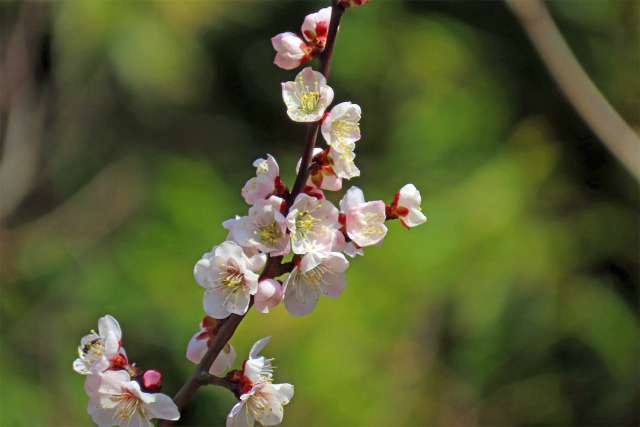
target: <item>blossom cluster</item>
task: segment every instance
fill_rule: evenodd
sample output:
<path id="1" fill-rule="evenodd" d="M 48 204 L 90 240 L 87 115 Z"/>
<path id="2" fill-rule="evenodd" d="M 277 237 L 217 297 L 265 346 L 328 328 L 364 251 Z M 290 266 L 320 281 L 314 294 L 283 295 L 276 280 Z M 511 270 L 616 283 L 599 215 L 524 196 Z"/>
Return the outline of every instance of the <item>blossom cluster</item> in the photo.
<path id="1" fill-rule="evenodd" d="M 156 370 L 142 370 L 129 362 L 122 344 L 122 333 L 119 323 L 109 314 L 98 320 L 98 334 L 93 329 L 90 334 L 83 337 L 78 348 L 78 357 L 73 364 L 74 371 L 86 376 L 84 389 L 90 398 L 87 410 L 96 424 L 103 427 L 114 426 L 151 426 L 150 418 L 177 420 L 180 416 L 178 409 L 170 397 L 161 393 L 161 374 Z"/>
<path id="2" fill-rule="evenodd" d="M 257 311 L 264 314 L 281 304 L 293 316 L 307 315 L 315 309 L 321 297 L 336 298 L 346 289 L 346 273 L 350 259 L 363 254 L 365 247 L 382 245 L 388 230 L 385 221 L 397 219 L 408 229 L 427 221 L 420 208 L 421 194 L 412 183 L 403 186 L 388 204 L 381 200 L 367 200 L 359 187 L 351 186 L 334 205 L 324 192 L 342 191 L 343 181 L 360 176 L 360 171 L 355 163 L 355 148 L 361 138 L 360 123 L 362 112 L 360 105 L 347 101 L 338 103 L 330 108 L 334 100 L 334 91 L 327 83 L 327 75 L 308 67 L 301 70 L 293 80 L 281 84 L 282 97 L 290 120 L 308 124 L 310 138 L 296 169 L 298 178 L 292 190 L 281 181 L 279 165 L 271 153 L 253 162 L 257 172 L 242 188 L 241 195 L 249 206 L 245 215 L 232 218 L 221 224 L 228 232 L 225 241 L 215 245 L 196 262 L 193 273 L 196 282 L 204 288 L 203 307 L 206 314 L 187 346 L 186 358 L 197 365 L 206 357 L 208 374 L 196 371 L 199 385 L 207 382 L 221 384 L 233 391 L 239 401 L 227 416 L 227 426 L 252 426 L 256 420 L 263 425 L 275 425 L 283 420 L 283 408 L 292 398 L 295 388 L 289 383 L 273 384 L 272 360 L 258 355 L 271 337 L 264 338 L 255 343 L 241 369 L 231 370 L 236 358 L 236 352 L 222 331 L 230 315 L 243 316 L 253 304 Z M 169 397 L 161 393 L 161 374 L 154 370 L 143 371 L 129 362 L 121 340 L 122 334 L 118 322 L 108 315 L 99 320 L 99 333 L 92 332 L 81 340 L 74 369 L 86 376 L 85 389 L 90 397 L 88 411 L 98 425 L 151 425 L 149 419 L 177 420 L 180 411 Z M 329 7 L 307 16 L 301 26 L 303 38 L 288 31 L 270 39 L 276 51 L 275 65 L 290 70 L 311 59 L 321 57 L 337 32 L 336 10 L 364 4 L 369 0 L 339 0 Z M 322 134 L 325 146 L 313 148 L 318 131 Z M 225 337 L 224 345 L 217 354 L 215 343 Z"/>
<path id="3" fill-rule="evenodd" d="M 206 316 L 188 345 L 187 358 L 195 363 L 199 362 L 212 344 L 226 318 L 231 315 L 244 315 L 253 304 L 258 312 L 265 313 L 280 304 L 293 316 L 307 315 L 315 309 L 321 296 L 332 298 L 339 297 L 346 287 L 346 271 L 349 266 L 348 258 L 364 254 L 363 248 L 382 244 L 388 230 L 385 224 L 386 220 L 399 219 L 405 227 L 410 228 L 427 221 L 420 208 L 421 195 L 412 183 L 401 188 L 388 205 L 381 200 L 367 201 L 362 190 L 354 186 L 348 189 L 336 206 L 326 197 L 325 192 L 342 190 L 343 181 L 359 176 L 360 172 L 355 163 L 355 147 L 360 138 L 361 107 L 347 100 L 329 108 L 335 95 L 323 74 L 308 67 L 298 73 L 294 80 L 282 83 L 282 97 L 291 120 L 318 126 L 326 145 L 314 149 L 309 164 L 298 162 L 297 173 L 306 179 L 302 191 L 294 193 L 281 181 L 279 165 L 271 154 L 255 161 L 256 175 L 248 180 L 240 192 L 249 207 L 247 213 L 227 220 L 222 225 L 229 231 L 226 240 L 205 253 L 195 265 L 194 276 L 197 283 L 204 288 L 203 305 Z M 258 341 L 240 370 L 229 371 L 224 378 L 239 385 L 239 402 L 230 413 L 227 425 L 253 425 L 255 420 L 267 426 L 282 420 L 282 406 L 292 398 L 293 388 L 290 384 L 271 384 L 271 368 L 266 359 L 255 356 L 267 341 Z M 307 43 L 293 33 L 281 33 L 271 40 L 277 52 L 275 62 L 280 68 L 291 69 L 320 54 L 324 48 L 331 17 L 331 7 L 306 16 L 302 28 L 302 33 Z M 235 358 L 235 350 L 227 343 L 208 370 L 213 375 L 219 375 L 232 365 Z M 263 270 L 268 260 L 287 267 L 274 274 Z"/>

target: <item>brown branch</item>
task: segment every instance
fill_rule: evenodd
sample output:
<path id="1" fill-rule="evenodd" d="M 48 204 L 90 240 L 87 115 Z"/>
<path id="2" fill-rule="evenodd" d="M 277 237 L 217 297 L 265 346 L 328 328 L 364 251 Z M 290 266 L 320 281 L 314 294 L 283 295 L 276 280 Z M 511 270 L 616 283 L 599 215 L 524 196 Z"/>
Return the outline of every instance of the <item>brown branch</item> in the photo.
<path id="1" fill-rule="evenodd" d="M 308 179 L 310 171 L 309 168 L 320 124 L 320 122 L 308 123 L 305 144 L 299 170 L 292 190 L 285 202 L 285 215 L 287 214 L 296 197 L 302 192 Z M 339 0 L 332 0 L 332 9 L 331 18 L 324 51 L 319 57 L 320 63 L 320 71 L 328 81 L 329 74 L 332 56 L 340 20 L 345 9 L 341 4 Z"/>
<path id="2" fill-rule="evenodd" d="M 553 21 L 545 5 L 540 0 L 505 0 L 522 25 L 549 71 L 568 100 L 587 124 L 609 150 L 629 171 L 640 182 L 640 138 L 612 107 L 589 78 L 578 62 Z"/>
<path id="3" fill-rule="evenodd" d="M 237 390 L 229 381 L 207 374 L 210 368 L 220 352 L 230 339 L 246 314 L 241 315 L 233 314 L 225 320 L 213 342 L 192 374 L 176 395 L 173 400 L 180 411 L 185 405 L 198 388 L 204 385 L 211 384 L 220 385 L 232 391 L 237 395 Z M 308 178 L 310 161 L 319 127 L 319 122 L 308 123 L 307 134 L 300 168 L 292 191 L 285 201 L 285 215 L 298 194 L 302 191 Z M 328 79 L 332 54 L 340 19 L 345 9 L 339 4 L 339 0 L 332 0 L 332 12 L 325 49 L 320 58 L 320 69 L 323 75 Z M 282 263 L 282 255 L 268 258 L 260 277 L 275 278 L 293 270 L 293 262 Z M 171 425 L 173 421 L 160 419 L 155 426 L 159 427 Z M 254 304 L 252 296 L 248 309 Z"/>

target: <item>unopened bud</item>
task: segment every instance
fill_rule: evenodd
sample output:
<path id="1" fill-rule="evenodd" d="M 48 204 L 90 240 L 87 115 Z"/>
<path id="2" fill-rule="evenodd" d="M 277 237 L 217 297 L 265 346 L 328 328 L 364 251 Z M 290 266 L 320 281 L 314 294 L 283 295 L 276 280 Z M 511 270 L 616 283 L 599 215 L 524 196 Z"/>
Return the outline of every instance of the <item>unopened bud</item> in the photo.
<path id="1" fill-rule="evenodd" d="M 161 385 L 162 377 L 159 371 L 155 370 L 146 370 L 143 375 L 143 386 L 148 390 L 152 392 L 159 392 L 161 389 Z"/>

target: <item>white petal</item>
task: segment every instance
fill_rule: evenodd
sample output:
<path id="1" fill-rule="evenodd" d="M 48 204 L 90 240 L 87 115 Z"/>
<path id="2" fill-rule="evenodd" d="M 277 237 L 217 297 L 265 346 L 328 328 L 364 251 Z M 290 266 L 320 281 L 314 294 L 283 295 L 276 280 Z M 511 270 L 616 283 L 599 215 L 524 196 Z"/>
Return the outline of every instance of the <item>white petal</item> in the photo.
<path id="1" fill-rule="evenodd" d="M 252 359 L 257 357 L 257 356 L 260 352 L 268 343 L 271 337 L 272 336 L 268 336 L 259 340 L 253 345 L 249 354 L 249 358 Z"/>
<path id="2" fill-rule="evenodd" d="M 149 416 L 149 418 L 155 418 L 171 420 L 176 420 L 180 418 L 180 414 L 178 408 L 170 397 L 161 393 L 154 393 L 155 400 L 152 402 L 145 405 L 145 409 Z"/>

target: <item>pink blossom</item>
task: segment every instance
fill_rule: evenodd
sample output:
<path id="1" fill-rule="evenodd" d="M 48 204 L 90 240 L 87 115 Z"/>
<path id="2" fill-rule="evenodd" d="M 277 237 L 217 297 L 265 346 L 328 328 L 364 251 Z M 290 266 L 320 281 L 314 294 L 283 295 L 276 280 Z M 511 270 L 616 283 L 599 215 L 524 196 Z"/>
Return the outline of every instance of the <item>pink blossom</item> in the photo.
<path id="1" fill-rule="evenodd" d="M 345 272 L 349 264 L 343 254 L 336 252 L 308 252 L 290 274 L 283 283 L 284 291 L 284 301 L 285 307 L 289 313 L 295 316 L 300 316 L 310 313 L 316 308 L 320 294 L 329 297 L 338 297 L 346 286 L 346 277 Z"/>
<path id="2" fill-rule="evenodd" d="M 311 250 L 318 251 L 328 251 L 331 249 L 332 237 L 330 230 L 338 223 L 338 211 L 333 204 L 326 200 L 319 200 L 306 194 L 299 194 L 292 205 L 286 218 L 286 224 L 291 234 L 291 243 L 292 251 L 297 254 L 303 254 Z"/>
<path id="3" fill-rule="evenodd" d="M 310 59 L 308 54 L 310 49 L 300 37 L 291 32 L 286 32 L 277 35 L 272 38 L 271 41 L 274 48 L 277 52 L 274 63 L 281 68 L 289 70 L 295 68 Z"/>
<path id="4" fill-rule="evenodd" d="M 248 180 L 242 190 L 242 195 L 247 203 L 252 205 L 258 200 L 268 198 L 276 189 L 280 180 L 279 175 L 279 168 L 277 162 L 269 153 L 266 159 L 257 159 L 253 164 L 256 168 L 256 176 Z"/>
<path id="5" fill-rule="evenodd" d="M 310 42 L 317 39 L 322 40 L 326 40 L 331 17 L 331 7 L 326 7 L 315 13 L 310 14 L 305 17 L 302 27 L 301 26 L 302 33 L 306 40 Z"/>
<path id="6" fill-rule="evenodd" d="M 275 256 L 286 255 L 290 252 L 290 245 L 285 222 L 285 217 L 282 215 L 281 210 L 284 200 L 276 196 L 271 196 L 268 200 L 262 199 L 256 201 L 254 205 L 249 210 L 249 215 L 239 218 L 234 225 L 234 239 L 241 247 L 254 247 L 262 252 L 269 253 Z"/>
<path id="7" fill-rule="evenodd" d="M 384 238 L 387 232 L 387 228 L 384 224 L 386 218 L 384 201 L 379 200 L 377 201 L 365 202 L 364 196 L 362 190 L 354 186 L 349 189 L 343 198 L 340 203 L 340 210 L 345 216 L 345 226 L 347 234 L 352 241 L 360 247 L 380 244 Z"/>
<path id="8" fill-rule="evenodd" d="M 254 303 L 256 310 L 262 313 L 268 313 L 270 308 L 277 306 L 281 302 L 283 295 L 282 285 L 276 280 L 268 278 L 266 278 L 259 281 L 258 290 L 254 297 Z"/>
<path id="9" fill-rule="evenodd" d="M 359 106 L 350 102 L 343 102 L 333 107 L 323 120 L 321 128 L 322 134 L 328 145 L 332 147 L 335 152 L 342 153 L 346 151 L 353 151 L 354 147 L 353 144 L 361 137 L 359 125 L 359 121 L 361 117 L 361 110 Z"/>
<path id="10" fill-rule="evenodd" d="M 219 330 L 221 323 L 219 319 L 215 319 L 209 316 L 206 316 L 200 324 L 200 331 L 193 335 L 187 346 L 186 357 L 189 361 L 198 364 L 209 348 L 212 344 Z M 216 358 L 208 372 L 214 375 L 219 375 L 227 369 L 231 367 L 235 360 L 236 356 L 235 351 L 231 345 L 227 343 Z"/>

